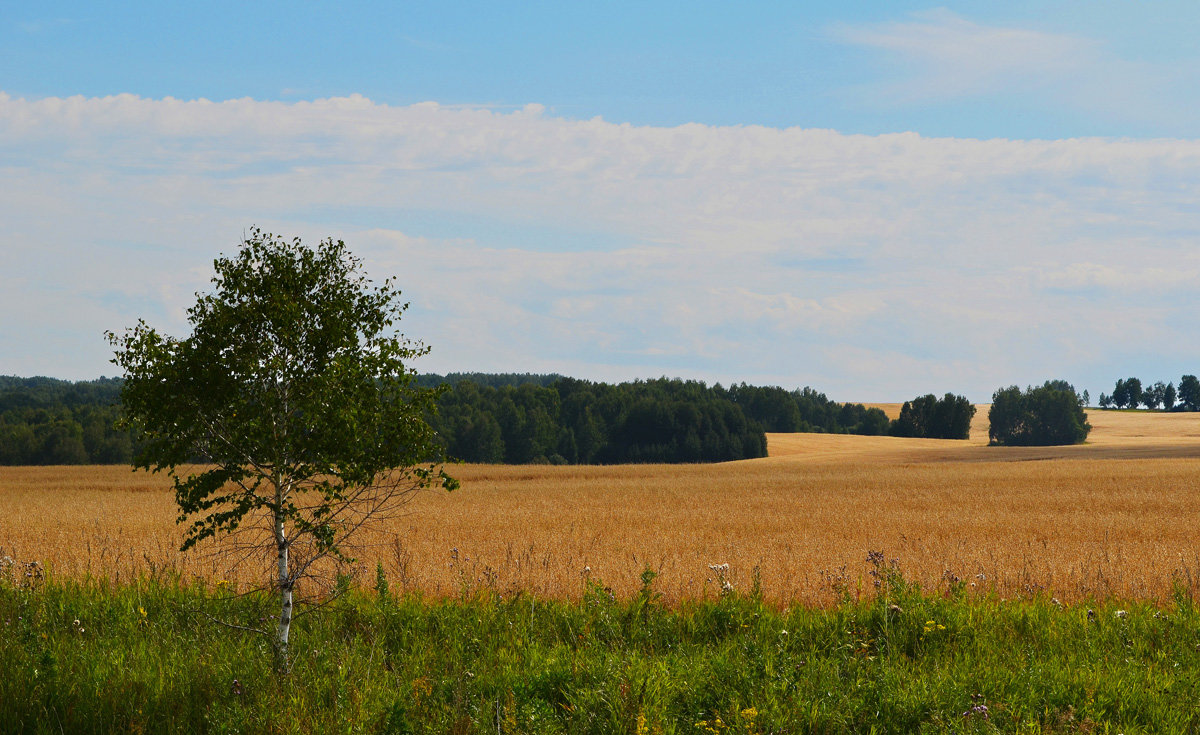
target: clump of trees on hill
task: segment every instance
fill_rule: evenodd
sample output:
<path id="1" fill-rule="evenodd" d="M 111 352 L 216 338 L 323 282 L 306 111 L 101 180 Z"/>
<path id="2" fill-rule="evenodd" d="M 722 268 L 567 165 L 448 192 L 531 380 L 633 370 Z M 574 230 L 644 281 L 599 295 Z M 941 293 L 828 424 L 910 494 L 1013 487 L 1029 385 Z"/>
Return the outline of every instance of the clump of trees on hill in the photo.
<path id="1" fill-rule="evenodd" d="M 948 393 L 940 400 L 934 394 L 928 394 L 904 403 L 898 419 L 892 423 L 889 433 L 894 436 L 924 438 L 951 439 L 968 439 L 971 421 L 977 409 L 966 397 Z"/>
<path id="2" fill-rule="evenodd" d="M 843 433 L 865 435 L 882 435 L 888 432 L 890 423 L 885 413 L 879 408 L 867 408 L 861 404 L 839 403 L 829 400 L 826 395 L 808 387 L 792 391 L 779 387 L 759 387 L 742 384 L 733 385 L 722 393 L 743 409 L 748 417 L 762 424 L 765 431 L 775 433 Z M 714 390 L 721 392 L 720 386 L 715 386 Z"/>
<path id="3" fill-rule="evenodd" d="M 1102 408 L 1133 409 L 1141 405 L 1152 410 L 1163 409 L 1167 411 L 1200 411 L 1200 380 L 1194 375 L 1185 375 L 1180 378 L 1178 390 L 1171 381 L 1165 384 L 1159 381 L 1144 388 L 1139 378 L 1118 379 L 1111 395 L 1101 394 L 1098 405 Z"/>
<path id="4" fill-rule="evenodd" d="M 1016 446 L 1041 446 L 1075 444 L 1084 442 L 1091 428 L 1086 419 L 1083 399 L 1078 395 L 1072 385 L 1063 380 L 1054 380 L 1037 387 L 1029 387 L 1022 391 L 1017 385 L 995 391 L 989 413 L 989 439 L 994 444 Z"/>

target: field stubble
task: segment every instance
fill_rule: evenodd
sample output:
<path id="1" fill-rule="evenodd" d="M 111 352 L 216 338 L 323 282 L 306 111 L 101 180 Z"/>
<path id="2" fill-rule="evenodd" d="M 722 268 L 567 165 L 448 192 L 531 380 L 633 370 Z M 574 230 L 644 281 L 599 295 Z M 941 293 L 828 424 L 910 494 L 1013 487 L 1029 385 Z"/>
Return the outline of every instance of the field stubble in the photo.
<path id="1" fill-rule="evenodd" d="M 448 597 L 479 589 L 577 599 L 589 578 L 602 581 L 621 596 L 633 593 L 646 566 L 658 572 L 656 587 L 668 602 L 717 596 L 723 580 L 747 592 L 757 572 L 765 599 L 780 604 L 831 604 L 842 594 L 870 594 L 869 549 L 898 560 L 903 575 L 929 589 L 945 588 L 954 577 L 978 591 L 1009 597 L 1046 593 L 1066 601 L 1109 596 L 1163 601 L 1178 583 L 1196 592 L 1200 584 L 1200 415 L 1090 412 L 1095 429 L 1087 446 L 1046 449 L 995 448 L 986 446 L 986 407 L 981 407 L 968 442 L 805 434 L 769 436 L 769 458 L 716 465 L 569 467 L 461 465 L 451 470 L 463 483 L 459 492 L 420 494 L 359 555 L 365 570 L 381 560 L 394 588 Z M 221 558 L 205 551 L 180 554 L 174 502 L 166 477 L 131 472 L 126 466 L 0 468 L 0 555 L 43 562 L 58 576 L 94 575 L 121 578 L 167 570 L 216 582 L 230 577 Z"/>

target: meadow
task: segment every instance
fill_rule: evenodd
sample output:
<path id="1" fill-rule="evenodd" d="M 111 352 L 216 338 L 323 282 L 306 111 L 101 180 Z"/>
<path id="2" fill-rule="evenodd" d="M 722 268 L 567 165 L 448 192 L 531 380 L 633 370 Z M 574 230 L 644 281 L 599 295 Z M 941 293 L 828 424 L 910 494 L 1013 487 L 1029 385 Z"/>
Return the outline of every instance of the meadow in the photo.
<path id="1" fill-rule="evenodd" d="M 466 589 L 512 595 L 520 592 L 546 599 L 579 599 L 588 580 L 601 580 L 622 598 L 634 594 L 645 567 L 657 572 L 656 588 L 667 603 L 716 598 L 723 582 L 746 591 L 757 577 L 764 599 L 773 605 L 832 605 L 845 590 L 859 598 L 869 582 L 867 552 L 878 551 L 895 560 L 906 577 L 927 590 L 944 590 L 957 578 L 971 590 L 1006 597 L 1049 595 L 1066 602 L 1102 596 L 1164 603 L 1177 585 L 1193 591 L 1200 585 L 1200 541 L 1194 533 L 1200 486 L 1200 414 L 1091 411 L 1092 434 L 1085 445 L 1049 448 L 988 447 L 985 406 L 980 408 L 967 441 L 809 434 L 769 435 L 769 458 L 710 465 L 542 466 L 459 465 L 451 469 L 463 482 L 460 491 L 420 494 L 357 554 L 368 578 L 379 561 L 394 588 L 437 598 L 456 597 Z M 166 478 L 114 466 L 0 468 L 0 556 L 41 561 L 60 578 L 105 577 L 121 581 L 166 570 L 186 580 L 252 582 L 248 570 L 231 570 L 213 548 L 180 555 L 173 497 Z M 720 577 L 710 567 L 728 564 Z"/>
<path id="2" fill-rule="evenodd" d="M 317 615 L 296 621 L 293 671 L 276 677 L 266 639 L 217 626 L 196 610 L 217 612 L 230 620 L 256 620 L 265 600 L 207 588 L 141 580 L 116 586 L 48 580 L 23 587 L 0 581 L 0 731 L 7 733 L 522 733 L 754 735 L 797 733 L 1187 733 L 1200 729 L 1200 611 L 1184 593 L 1167 606 L 1127 605 L 1061 606 L 1052 600 L 980 601 L 961 594 L 925 596 L 885 569 L 871 598 L 832 607 L 775 609 L 750 593 L 668 607 L 659 601 L 652 579 L 633 597 L 621 601 L 594 584 L 579 603 L 479 593 L 448 601 L 353 590 Z"/>

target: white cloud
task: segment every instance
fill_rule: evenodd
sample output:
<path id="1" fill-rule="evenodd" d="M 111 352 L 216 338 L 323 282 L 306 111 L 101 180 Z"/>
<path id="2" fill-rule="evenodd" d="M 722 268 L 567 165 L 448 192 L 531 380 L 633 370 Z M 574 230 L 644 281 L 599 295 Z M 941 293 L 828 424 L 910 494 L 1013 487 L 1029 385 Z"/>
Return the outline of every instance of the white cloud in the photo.
<path id="1" fill-rule="evenodd" d="M 1015 106 L 1041 105 L 1056 110 L 1072 109 L 1116 120 L 1173 126 L 1191 120 L 1198 69 L 1193 61 L 1158 64 L 1121 57 L 1099 40 L 1049 30 L 977 23 L 944 9 L 912 14 L 909 20 L 866 25 L 836 25 L 828 30 L 834 40 L 881 52 L 887 56 L 886 81 L 861 86 L 853 92 L 862 105 L 909 105 L 966 98 L 1011 96 Z"/>
<path id="2" fill-rule="evenodd" d="M 851 44 L 883 50 L 921 63 L 927 75 L 919 86 L 909 85 L 909 92 L 931 96 L 956 96 L 994 90 L 996 86 L 1015 83 L 1038 85 L 1065 75 L 1075 75 L 1095 65 L 1101 54 L 1100 44 L 1090 39 L 1023 28 L 981 25 L 944 9 L 914 14 L 913 20 L 866 26 L 838 26 L 832 30 L 834 37 Z"/>
<path id="3" fill-rule="evenodd" d="M 87 376 L 109 370 L 100 332 L 144 317 L 178 333 L 194 290 L 205 288 L 212 257 L 233 250 L 250 224 L 312 240 L 331 234 L 347 240 L 378 275 L 395 274 L 414 305 L 406 329 L 436 348 L 425 369 L 554 370 L 605 379 L 676 373 L 712 379 L 808 383 L 842 397 L 885 398 L 956 389 L 985 399 L 997 385 L 1126 369 L 1132 354 L 1170 369 L 1200 356 L 1183 328 L 1200 262 L 1197 255 L 1200 142 L 1183 140 L 987 141 L 925 138 L 912 134 L 865 136 L 822 130 L 690 125 L 660 128 L 554 118 L 534 104 L 513 112 L 424 104 L 396 108 L 356 97 L 299 102 L 153 100 L 134 96 L 27 100 L 0 95 L 0 218 L 7 226 L 0 257 L 6 280 L 0 308 L 8 317 L 0 327 L 0 371 Z"/>

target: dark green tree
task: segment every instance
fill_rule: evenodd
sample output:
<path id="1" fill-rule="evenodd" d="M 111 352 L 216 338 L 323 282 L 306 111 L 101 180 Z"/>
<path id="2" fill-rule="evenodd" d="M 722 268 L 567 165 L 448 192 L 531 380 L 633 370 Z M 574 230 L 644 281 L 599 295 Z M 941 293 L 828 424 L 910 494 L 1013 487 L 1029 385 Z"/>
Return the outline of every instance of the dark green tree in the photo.
<path id="1" fill-rule="evenodd" d="M 1136 408 L 1142 401 L 1142 397 L 1143 391 L 1141 382 L 1137 377 L 1133 377 L 1123 380 L 1118 379 L 1111 399 L 1118 408 Z"/>
<path id="2" fill-rule="evenodd" d="M 287 671 L 289 635 L 300 580 L 326 577 L 332 565 L 345 561 L 356 532 L 398 510 L 415 490 L 437 485 L 453 490 L 457 483 L 441 470 L 433 431 L 422 417 L 433 408 L 436 392 L 417 388 L 409 362 L 428 350 L 395 334 L 396 325 L 406 307 L 390 279 L 375 287 L 342 241 L 324 240 L 314 249 L 255 229 L 235 256 L 216 259 L 212 293 L 202 294 L 188 312 L 192 333 L 182 340 L 164 335 L 142 322 L 120 334 L 108 334 L 126 378 L 121 393 L 126 415 L 144 440 L 134 460 L 135 467 L 171 475 L 182 522 L 188 522 L 184 550 L 206 539 L 239 533 L 240 541 L 273 556 L 272 586 L 279 594 L 280 613 L 273 634 L 279 669 Z"/>
<path id="3" fill-rule="evenodd" d="M 1142 393 L 1141 401 L 1149 410 L 1155 410 L 1162 402 L 1165 395 L 1165 385 L 1160 381 L 1156 383 L 1148 386 Z"/>
<path id="4" fill-rule="evenodd" d="M 1163 390 L 1162 401 L 1164 408 L 1169 411 L 1173 411 L 1177 400 L 1177 392 L 1172 382 L 1168 382 Z"/>
<path id="5" fill-rule="evenodd" d="M 1181 404 L 1189 411 L 1200 411 L 1200 380 L 1194 375 L 1184 375 L 1181 379 L 1178 391 L 1178 397 Z"/>
<path id="6" fill-rule="evenodd" d="M 933 394 L 928 394 L 907 402 L 903 404 L 898 418 L 892 428 L 892 435 L 903 437 L 928 437 L 933 422 L 937 399 Z"/>

